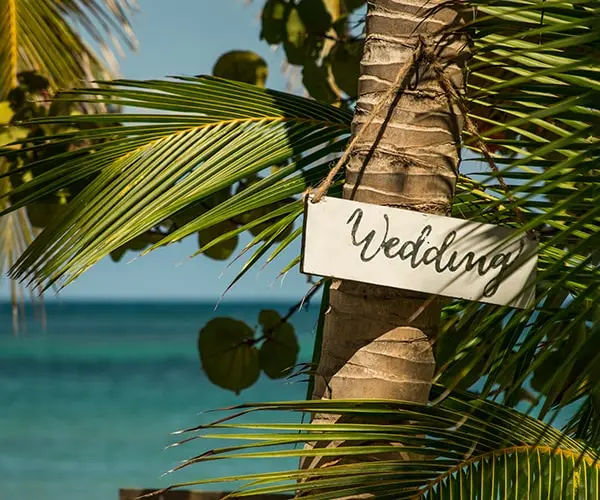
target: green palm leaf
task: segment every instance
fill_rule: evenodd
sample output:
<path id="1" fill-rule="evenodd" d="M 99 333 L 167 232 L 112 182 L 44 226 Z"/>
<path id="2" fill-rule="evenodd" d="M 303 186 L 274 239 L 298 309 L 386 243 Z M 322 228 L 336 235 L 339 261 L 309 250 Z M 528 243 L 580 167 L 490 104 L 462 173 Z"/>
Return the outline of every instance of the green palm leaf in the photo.
<path id="1" fill-rule="evenodd" d="M 107 40 L 121 53 L 119 39 L 133 49 L 136 43 L 127 17 L 135 7 L 135 2 L 131 0 L 106 1 L 102 0 L 7 0 L 0 2 L 0 147 L 6 143 L 8 117 L 5 116 L 5 101 L 14 88 L 23 83 L 28 85 L 24 75 L 35 72 L 37 78 L 45 78 L 49 82 L 51 91 L 98 78 L 107 78 L 115 73 L 116 62 Z M 36 233 L 23 209 L 0 219 L 0 274 L 4 275 L 34 238 Z M 18 321 L 17 309 L 22 302 L 23 290 L 12 281 L 11 289 L 15 326 Z M 83 40 L 79 32 L 82 31 L 101 48 L 103 57 L 99 58 Z M 9 179 L 1 179 L 0 192 L 4 193 L 10 190 Z M 5 175 L 9 169 L 4 159 L 0 159 L 0 174 Z M 0 201 L 0 210 L 5 211 L 11 207 L 7 199 Z M 42 98 L 49 98 L 48 92 L 44 88 Z M 101 107 L 94 111 L 106 109 Z"/>
<path id="2" fill-rule="evenodd" d="M 19 261 L 32 272 L 17 273 L 16 277 L 30 279 L 42 272 L 48 277 L 46 287 L 67 274 L 69 282 L 94 263 L 123 244 L 219 191 L 255 175 L 273 165 L 288 164 L 175 230 L 150 249 L 173 242 L 241 214 L 290 199 L 315 184 L 325 175 L 329 158 L 343 149 L 348 130 L 349 115 L 341 110 L 277 92 L 265 91 L 249 85 L 237 84 L 213 78 L 202 78 L 163 82 L 139 82 L 117 81 L 93 91 L 97 98 L 91 101 L 148 108 L 172 114 L 126 114 L 117 116 L 123 126 L 81 131 L 64 138 L 56 137 L 57 141 L 89 140 L 111 137 L 108 141 L 29 165 L 31 169 L 41 173 L 20 191 L 34 192 L 15 206 L 24 205 L 40 196 L 88 176 L 97 176 L 71 203 L 64 219 L 47 228 Z M 115 122 L 116 116 L 104 115 L 99 117 L 83 116 L 36 120 L 37 123 Z M 258 239 L 267 239 L 291 225 L 301 212 L 301 206 L 292 199 L 295 215 L 267 228 Z M 251 222 L 241 227 L 249 228 L 256 224 Z M 233 236 L 236 230 L 220 239 Z"/>
<path id="3" fill-rule="evenodd" d="M 32 242 L 35 238 L 36 232 L 29 222 L 25 209 L 20 209 L 0 218 L 0 276 L 5 275 L 17 259 Z M 22 306 L 24 297 L 24 289 L 15 281 L 11 281 L 11 303 L 13 324 L 12 329 L 15 334 L 18 334 L 20 330 L 19 318 L 20 314 L 20 307 Z M 0 209 L 5 209 L 9 207 L 6 204 L 0 202 Z M 0 193 L 6 184 L 0 181 Z M 3 164 L 0 159 L 0 166 Z"/>
<path id="4" fill-rule="evenodd" d="M 136 4 L 130 0 L 105 1 L 101 0 L 70 0 L 58 2 L 50 0 L 6 0 L 0 5 L 0 99 L 5 99 L 9 90 L 16 86 L 18 72 L 36 70 L 51 82 L 53 88 L 68 87 L 82 80 L 89 81 L 107 74 L 103 63 L 93 52 L 74 29 L 74 25 L 78 24 L 93 40 L 101 45 L 104 54 L 113 66 L 111 53 L 106 42 L 107 37 L 116 43 L 116 48 L 120 50 L 118 43 L 119 38 L 131 47 L 135 47 L 135 40 L 127 17 Z"/>
<path id="5" fill-rule="evenodd" d="M 243 485 L 233 496 L 288 492 L 312 499 L 330 499 L 361 494 L 373 495 L 377 498 L 413 499 L 466 498 L 479 499 L 500 498 L 599 499 L 600 457 L 581 444 L 542 422 L 497 404 L 477 398 L 465 392 L 455 392 L 436 405 L 423 405 L 393 401 L 313 401 L 247 404 L 228 409 L 234 413 L 212 423 L 179 432 L 190 436 L 177 444 L 189 443 L 201 439 L 232 440 L 238 444 L 209 450 L 186 461 L 174 470 L 216 460 L 274 458 L 311 456 L 343 458 L 324 468 L 224 477 L 177 485 L 171 488 L 225 482 L 242 481 Z M 249 424 L 236 421 L 242 416 L 263 411 L 290 413 L 316 412 L 341 415 L 336 424 Z M 341 447 L 327 448 L 313 444 L 327 443 L 332 440 L 343 443 Z M 436 385 L 432 395 L 439 396 L 445 388 Z M 313 443 L 310 449 L 303 449 L 303 443 Z"/>
<path id="6" fill-rule="evenodd" d="M 516 404 L 527 390 L 543 416 L 554 406 L 564 406 L 590 394 L 600 381 L 593 364 L 598 362 L 599 339 L 597 326 L 599 234 L 598 161 L 600 120 L 598 75 L 600 28 L 597 3 L 587 1 L 567 2 L 473 0 L 478 16 L 469 24 L 474 44 L 470 84 L 471 114 L 488 149 L 499 152 L 494 159 L 499 171 L 488 174 L 473 168 L 473 175 L 485 185 L 494 185 L 499 198 L 486 208 L 505 207 L 514 213 L 520 208 L 522 229 L 551 229 L 541 233 L 536 307 L 528 312 L 471 304 L 448 310 L 446 330 L 439 340 L 438 359 L 442 358 L 438 379 L 451 387 L 468 387 L 486 375 L 482 395 L 500 395 L 507 404 Z M 466 143 L 476 155 L 474 162 L 489 163 L 472 133 Z M 575 421 L 566 427 L 575 436 Z M 502 183 L 509 189 L 509 203 Z"/>

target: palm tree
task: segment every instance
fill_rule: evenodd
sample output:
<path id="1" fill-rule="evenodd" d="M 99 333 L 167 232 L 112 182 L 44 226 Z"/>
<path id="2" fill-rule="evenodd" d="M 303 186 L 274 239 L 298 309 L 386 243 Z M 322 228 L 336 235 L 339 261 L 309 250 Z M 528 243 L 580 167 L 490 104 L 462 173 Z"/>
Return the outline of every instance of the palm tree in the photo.
<path id="1" fill-rule="evenodd" d="M 468 46 L 458 30 L 463 22 L 460 6 L 451 7 L 439 2 L 412 4 L 382 1 L 369 3 L 357 103 L 352 124 L 352 139 L 345 155 L 347 161 L 343 196 L 348 199 L 444 215 L 450 214 L 455 193 L 463 124 L 462 111 L 455 102 L 455 94 L 463 94 L 464 73 Z M 325 315 L 320 361 L 316 372 L 313 399 L 352 399 L 361 398 L 390 399 L 427 403 L 435 371 L 435 362 L 432 343 L 438 332 L 441 318 L 441 301 L 422 294 L 353 282 L 335 280 L 329 289 L 329 306 Z M 339 419 L 334 413 L 313 415 L 312 424 L 331 424 Z M 307 467 L 318 467 L 319 459 L 302 464 Z M 453 94 L 444 86 L 450 81 Z M 325 462 L 330 462 L 331 457 L 318 457 Z"/>
<path id="2" fill-rule="evenodd" d="M 116 63 L 112 50 L 105 40 L 112 39 L 120 53 L 119 39 L 132 49 L 136 44 L 128 18 L 136 4 L 130 0 L 105 1 L 101 0 L 70 0 L 66 1 L 38 0 L 32 2 L 20 0 L 3 0 L 0 5 L 0 147 L 16 139 L 25 138 L 32 131 L 10 125 L 19 118 L 20 98 L 30 97 L 35 94 L 39 104 L 48 99 L 56 90 L 70 87 L 77 84 L 116 76 Z M 24 209 L 0 218 L 0 274 L 4 275 L 38 232 L 29 219 Z M 11 282 L 13 308 L 14 330 L 18 332 L 18 299 L 22 292 L 15 282 Z M 78 32 L 77 27 L 102 50 L 103 58 L 98 57 Z M 0 182 L 0 192 L 7 193 L 11 188 L 8 178 Z M 6 174 L 10 166 L 3 158 L 0 162 L 0 174 Z M 0 204 L 2 211 L 10 208 L 5 197 Z M 107 111 L 102 106 L 94 110 Z M 31 84 L 34 80 L 38 82 L 38 86 Z"/>
<path id="3" fill-rule="evenodd" d="M 417 9 L 383 0 L 370 4 L 361 79 L 343 191 L 338 176 L 329 194 L 439 213 L 515 227 L 540 238 L 535 308 L 524 310 L 455 301 L 444 306 L 436 299 L 353 283 L 333 282 L 315 383 L 316 401 L 241 407 L 240 411 L 271 408 L 314 413 L 313 426 L 260 426 L 259 447 L 320 442 L 315 449 L 250 453 L 246 456 L 326 456 L 317 469 L 245 478 L 255 487 L 288 478 L 313 480 L 286 489 L 308 489 L 314 498 L 337 498 L 350 473 L 354 485 L 342 495 L 368 494 L 398 498 L 444 498 L 449 491 L 461 496 L 467 477 L 473 498 L 491 498 L 486 491 L 526 490 L 526 495 L 552 495 L 558 477 L 571 495 L 595 499 L 599 417 L 596 404 L 598 349 L 598 195 L 596 170 L 598 163 L 598 6 L 594 1 L 474 0 L 468 3 L 475 15 L 462 21 L 453 2 Z M 228 221 L 232 223 L 199 250 L 199 254 L 250 229 L 261 228 L 244 252 L 254 249 L 236 280 L 263 256 L 273 261 L 302 231 L 289 229 L 302 214 L 301 193 L 318 185 L 330 170 L 329 158 L 347 146 L 352 115 L 343 109 L 291 95 L 209 77 L 157 81 L 114 81 L 64 94 L 65 98 L 149 109 L 155 113 L 119 115 L 122 125 L 47 138 L 54 144 L 74 139 L 105 142 L 37 161 L 38 174 L 15 209 L 91 175 L 95 177 L 69 205 L 63 217 L 46 228 L 13 266 L 13 277 L 31 282 L 43 276 L 43 286 L 70 282 L 103 257 L 150 230 L 163 236 L 147 252 Z M 577 401 L 581 406 L 560 433 L 511 409 L 530 400 L 541 419 Z M 114 123 L 115 115 L 39 118 L 35 123 Z M 467 174 L 456 174 L 463 119 L 465 145 L 475 154 Z M 207 461 L 218 455 L 244 453 L 247 447 L 214 450 L 188 463 Z M 464 34 L 469 33 L 468 90 L 464 98 L 462 77 L 467 51 Z M 201 204 L 224 190 L 231 195 L 217 203 Z M 258 181 L 253 177 L 274 165 L 280 166 Z M 392 481 L 376 489 L 384 471 Z M 444 27 L 438 40 L 429 32 Z M 346 399 L 378 398 L 371 402 Z"/>
<path id="4" fill-rule="evenodd" d="M 467 45 L 464 36 L 447 33 L 462 23 L 460 10 L 432 4 L 413 6 L 373 2 L 369 4 L 358 99 L 352 125 L 353 138 L 348 157 L 343 195 L 349 199 L 446 215 L 450 213 L 455 192 L 462 132 L 462 112 L 444 86 L 445 82 L 431 69 L 431 57 L 461 94 L 463 88 L 463 76 Z M 433 359 L 427 346 L 439 323 L 439 305 L 428 306 L 416 323 L 408 319 L 425 305 L 424 297 L 355 283 L 335 283 L 331 288 L 330 311 L 326 316 L 324 340 L 332 351 L 330 360 L 322 359 L 323 370 L 318 373 L 327 380 L 333 393 L 339 380 L 341 393 L 352 395 L 352 387 L 343 388 L 343 375 L 336 380 L 339 359 L 362 355 L 358 352 L 364 347 L 375 356 L 379 353 L 398 359 L 403 368 L 390 367 L 390 372 L 369 376 L 343 363 L 348 377 L 359 380 L 364 394 L 387 394 L 407 400 L 426 401 L 433 370 Z M 339 342 L 329 337 L 344 332 L 353 338 Z M 317 392 L 321 398 L 325 394 L 324 384 L 318 382 Z M 410 343 L 414 346 L 404 353 L 395 349 Z M 393 380 L 399 371 L 407 375 L 404 380 Z M 390 383 L 386 389 L 377 379 Z M 388 346 L 377 346 L 377 339 Z M 409 374 L 415 368 L 414 378 Z M 322 356 L 328 351 L 324 346 Z"/>

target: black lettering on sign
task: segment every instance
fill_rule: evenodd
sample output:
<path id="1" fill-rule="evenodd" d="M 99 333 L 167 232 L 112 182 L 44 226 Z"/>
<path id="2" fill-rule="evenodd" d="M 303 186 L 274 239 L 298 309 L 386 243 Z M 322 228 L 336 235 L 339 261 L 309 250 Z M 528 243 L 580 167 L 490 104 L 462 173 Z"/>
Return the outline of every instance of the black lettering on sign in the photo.
<path id="1" fill-rule="evenodd" d="M 433 265 L 437 273 L 452 272 L 469 272 L 475 269 L 480 276 L 485 276 L 492 271 L 498 271 L 485 286 L 483 292 L 483 297 L 491 297 L 496 293 L 503 278 L 510 267 L 519 257 L 524 249 L 524 241 L 519 239 L 519 249 L 515 251 L 498 252 L 493 255 L 483 255 L 477 256 L 472 251 L 460 256 L 456 250 L 452 251 L 452 245 L 456 239 L 457 235 L 456 231 L 450 231 L 446 236 L 440 246 L 428 246 L 426 240 L 431 235 L 433 228 L 427 224 L 416 239 L 402 242 L 398 237 L 392 236 L 388 238 L 389 232 L 389 219 L 387 215 L 383 215 L 385 229 L 382 235 L 378 236 L 376 229 L 370 229 L 364 237 L 357 236 L 360 228 L 363 216 L 363 209 L 357 208 L 348 219 L 347 224 L 352 224 L 351 233 L 352 244 L 357 247 L 361 247 L 360 258 L 364 263 L 373 260 L 381 251 L 387 259 L 398 258 L 409 262 L 411 268 L 416 269 L 422 266 Z"/>

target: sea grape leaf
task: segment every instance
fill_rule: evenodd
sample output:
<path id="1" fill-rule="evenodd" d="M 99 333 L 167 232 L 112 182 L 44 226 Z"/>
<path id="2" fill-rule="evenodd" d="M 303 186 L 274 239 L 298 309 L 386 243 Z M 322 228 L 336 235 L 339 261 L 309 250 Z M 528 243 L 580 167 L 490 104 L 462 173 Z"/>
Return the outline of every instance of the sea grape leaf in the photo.
<path id="1" fill-rule="evenodd" d="M 289 373 L 296 362 L 299 348 L 293 326 L 288 323 L 284 323 L 274 331 L 269 339 L 265 340 L 260 349 L 259 354 L 259 360 L 261 368 L 269 378 L 274 379 L 280 378 L 285 376 Z"/>
<path id="2" fill-rule="evenodd" d="M 535 370 L 531 382 L 531 386 L 535 391 L 540 392 L 548 391 L 549 387 L 545 387 L 552 376 L 556 374 L 557 367 L 561 366 L 562 361 L 564 361 L 564 354 L 559 351 L 555 351 L 550 353 Z"/>
<path id="3" fill-rule="evenodd" d="M 327 67 L 317 65 L 315 61 L 310 60 L 305 63 L 303 70 L 303 84 L 310 96 L 319 101 L 330 103 L 337 101 L 338 97 L 335 91 L 332 87 L 328 79 L 328 74 Z"/>
<path id="4" fill-rule="evenodd" d="M 265 206 L 251 210 L 242 214 L 239 218 L 242 223 L 246 224 L 260 218 L 285 205 L 293 201 L 292 197 L 287 199 Z M 276 217 L 253 227 L 248 230 L 253 236 L 257 236 L 266 229 L 281 220 L 281 217 Z M 238 193 L 262 179 L 262 178 L 258 176 L 240 183 L 236 191 Z M 290 235 L 293 230 L 293 224 L 289 224 L 273 241 L 277 242 L 283 241 L 286 237 Z"/>
<path id="5" fill-rule="evenodd" d="M 241 321 L 225 317 L 218 317 L 210 320 L 200 331 L 198 339 L 198 347 L 202 368 L 211 382 L 220 387 L 239 393 L 242 390 L 254 384 L 260 375 L 259 356 L 258 351 L 253 344 L 254 332 L 247 324 Z"/>
<path id="6" fill-rule="evenodd" d="M 203 201 L 207 208 L 213 208 L 228 200 L 231 195 L 231 185 L 230 185 L 215 192 L 204 199 Z"/>
<path id="7" fill-rule="evenodd" d="M 315 35 L 323 35 L 330 29 L 332 21 L 331 15 L 323 1 L 324 0 L 301 0 L 297 7 L 298 14 L 308 33 Z"/>
<path id="8" fill-rule="evenodd" d="M 358 94 L 358 81 L 360 74 L 360 62 L 362 54 L 362 44 L 357 42 L 353 43 L 344 43 L 338 42 L 333 48 L 329 57 L 333 74 L 337 85 L 350 97 L 356 97 Z"/>
<path id="9" fill-rule="evenodd" d="M 237 225 L 230 220 L 226 220 L 198 232 L 198 241 L 200 249 L 218 237 L 236 229 Z M 217 260 L 226 260 L 231 256 L 237 247 L 239 239 L 237 235 L 234 236 L 215 245 L 203 250 L 203 254 L 210 258 Z"/>
<path id="10" fill-rule="evenodd" d="M 366 4 L 366 0 L 344 0 L 344 2 L 348 11 L 351 12 L 356 10 L 360 8 Z"/>
<path id="11" fill-rule="evenodd" d="M 207 207 L 204 201 L 200 201 L 193 204 L 180 211 L 172 216 L 171 217 L 172 222 L 178 227 L 181 227 L 199 217 L 207 211 Z"/>
<path id="12" fill-rule="evenodd" d="M 283 44 L 287 59 L 290 64 L 297 65 L 302 65 L 305 61 L 307 49 L 307 30 L 301 18 L 297 8 L 293 7 L 289 10 L 285 26 L 286 37 L 283 42 Z"/>
<path id="13" fill-rule="evenodd" d="M 261 368 L 269 378 L 274 379 L 285 377 L 296 363 L 299 351 L 299 347 L 294 328 L 291 324 L 286 321 L 274 310 L 262 310 L 259 315 L 259 321 L 263 329 L 263 334 L 266 338 L 261 347 L 259 353 L 259 360 Z"/>
<path id="14" fill-rule="evenodd" d="M 110 257 L 112 261 L 116 263 L 120 262 L 123 257 L 126 253 L 128 249 L 125 245 L 122 246 L 110 252 Z"/>
<path id="15" fill-rule="evenodd" d="M 202 215 L 207 211 L 226 201 L 231 195 L 231 185 L 224 188 L 192 204 L 171 217 L 171 219 L 177 227 L 181 227 L 186 224 L 194 220 Z"/>
<path id="16" fill-rule="evenodd" d="M 114 262 L 120 262 L 120 261 L 127 251 L 140 252 L 144 250 L 149 246 L 155 242 L 152 238 L 148 238 L 144 233 L 134 238 L 116 249 L 110 253 L 111 260 Z M 29 212 L 29 205 L 28 210 Z"/>
<path id="17" fill-rule="evenodd" d="M 37 228 L 43 228 L 62 216 L 67 207 L 68 200 L 64 193 L 58 193 L 55 195 L 51 195 L 48 197 L 48 201 L 41 201 L 27 205 L 26 209 L 29 220 L 32 225 Z"/>
<path id="18" fill-rule="evenodd" d="M 278 326 L 282 322 L 282 318 L 280 314 L 276 311 L 271 309 L 260 310 L 258 319 L 263 331 L 269 330 L 274 328 Z"/>
<path id="19" fill-rule="evenodd" d="M 284 201 L 252 210 L 243 214 L 242 218 L 244 222 L 250 222 L 264 216 L 273 211 L 279 208 L 285 204 Z M 276 217 L 252 227 L 247 230 L 254 236 L 257 236 L 269 227 L 281 220 L 281 218 Z M 290 224 L 274 238 L 274 242 L 281 242 L 293 232 L 293 224 Z"/>
<path id="20" fill-rule="evenodd" d="M 265 40 L 268 44 L 275 45 L 281 43 L 285 36 L 285 24 L 287 5 L 284 0 L 268 0 L 264 5 L 261 16 L 262 26 L 260 36 L 260 38 Z"/>
<path id="21" fill-rule="evenodd" d="M 221 55 L 213 68 L 213 75 L 219 77 L 264 87 L 268 76 L 268 67 L 266 61 L 259 55 L 252 51 L 233 50 Z"/>
<path id="22" fill-rule="evenodd" d="M 37 203 L 33 203 L 27 206 L 26 209 L 29 220 L 34 227 L 39 228 L 44 228 L 61 216 L 67 206 L 59 203 L 49 203 L 39 202 Z"/>

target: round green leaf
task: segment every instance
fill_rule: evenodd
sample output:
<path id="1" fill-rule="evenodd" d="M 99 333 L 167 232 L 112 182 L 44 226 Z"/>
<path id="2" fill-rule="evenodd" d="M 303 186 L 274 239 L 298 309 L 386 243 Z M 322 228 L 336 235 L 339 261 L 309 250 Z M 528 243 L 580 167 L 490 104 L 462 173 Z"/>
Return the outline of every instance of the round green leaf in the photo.
<path id="1" fill-rule="evenodd" d="M 293 65 L 302 65 L 305 61 L 307 50 L 307 30 L 298 12 L 297 8 L 290 8 L 285 25 L 286 36 L 283 43 L 286 56 L 289 63 Z"/>
<path id="2" fill-rule="evenodd" d="M 66 197 L 62 192 L 55 195 L 51 195 L 42 200 L 31 204 L 26 207 L 27 214 L 31 224 L 37 228 L 43 228 L 47 226 L 55 220 L 63 215 L 67 207 L 68 202 Z"/>
<path id="3" fill-rule="evenodd" d="M 310 60 L 305 63 L 303 70 L 303 84 L 310 96 L 319 101 L 330 103 L 337 101 L 338 97 L 335 91 L 332 87 L 328 79 L 328 74 L 327 67 L 318 66 L 315 61 Z"/>
<path id="4" fill-rule="evenodd" d="M 268 337 L 261 346 L 259 354 L 260 367 L 269 378 L 275 379 L 283 377 L 288 374 L 297 360 L 299 347 L 293 326 L 289 323 L 285 322 L 283 323 L 279 322 L 278 326 L 273 330 L 267 329 L 268 331 L 264 334 Z M 268 318 L 268 321 L 274 320 L 274 316 Z"/>
<path id="5" fill-rule="evenodd" d="M 178 227 L 181 227 L 199 217 L 207 211 L 207 207 L 203 201 L 193 204 L 180 211 L 172 216 L 171 217 L 172 222 Z"/>
<path id="6" fill-rule="evenodd" d="M 248 223 L 260 218 L 285 205 L 290 202 L 295 201 L 291 198 L 284 200 L 246 212 L 239 217 L 240 221 L 244 223 Z M 281 220 L 278 216 L 248 229 L 253 236 L 257 236 L 269 227 Z M 279 242 L 283 240 L 293 232 L 293 224 L 289 224 L 282 232 L 278 234 L 274 241 Z M 236 191 L 237 194 L 263 178 L 257 177 L 240 183 Z"/>
<path id="7" fill-rule="evenodd" d="M 284 39 L 285 33 L 285 21 L 287 6 L 286 2 L 283 0 L 268 0 L 264 5 L 261 16 L 262 25 L 260 38 L 272 45 L 279 44 Z"/>
<path id="8" fill-rule="evenodd" d="M 268 73 L 268 69 L 267 64 L 264 59 L 253 51 L 242 51 L 236 50 L 225 53 L 221 56 L 216 63 L 213 69 L 213 75 L 219 77 L 251 84 L 263 87 L 265 86 Z"/>
<path id="9" fill-rule="evenodd" d="M 230 318 L 219 317 L 211 320 L 200 330 L 198 341 L 198 348 L 202 367 L 211 382 L 223 388 L 238 392 L 254 384 L 260 375 L 260 371 L 258 350 L 253 346 L 254 331 L 244 322 Z"/>
<path id="10" fill-rule="evenodd" d="M 344 0 L 344 2 L 348 11 L 351 12 L 360 8 L 364 5 L 366 4 L 366 0 Z"/>
<path id="11" fill-rule="evenodd" d="M 43 203 L 34 203 L 27 206 L 26 209 L 28 217 L 32 225 L 37 228 L 44 228 L 54 221 L 55 219 L 59 217 L 64 210 L 65 206 L 59 204 Z"/>
<path id="12" fill-rule="evenodd" d="M 538 392 L 543 392 L 549 388 L 545 386 L 556 373 L 558 367 L 560 367 L 564 360 L 564 354 L 559 351 L 553 351 L 547 355 L 540 365 L 535 370 L 531 382 L 531 387 Z"/>
<path id="13" fill-rule="evenodd" d="M 199 217 L 207 211 L 217 206 L 230 198 L 231 194 L 231 186 L 228 186 L 190 205 L 171 217 L 171 219 L 179 228 Z"/>
<path id="14" fill-rule="evenodd" d="M 39 92 L 43 91 L 48 90 L 50 84 L 49 83 L 48 79 L 42 76 L 35 71 L 23 71 L 17 74 L 17 78 L 20 85 L 25 87 L 28 91 L 33 92 Z"/>
<path id="15" fill-rule="evenodd" d="M 113 262 L 117 263 L 121 261 L 123 257 L 126 253 L 128 249 L 124 246 L 122 246 L 110 252 L 110 257 Z"/>
<path id="16" fill-rule="evenodd" d="M 260 324 L 264 331 L 277 327 L 282 321 L 282 317 L 278 312 L 274 310 L 269 309 L 267 310 L 261 310 L 258 318 Z"/>
<path id="17" fill-rule="evenodd" d="M 330 57 L 331 67 L 336 83 L 345 93 L 351 97 L 356 97 L 358 94 L 358 81 L 360 74 L 360 62 L 362 54 L 362 45 L 359 43 L 337 43 L 332 50 Z"/>
<path id="18" fill-rule="evenodd" d="M 299 17 L 309 33 L 315 35 L 315 34 L 322 35 L 326 33 L 331 26 L 332 18 L 323 0 L 301 0 L 297 7 Z"/>
<path id="19" fill-rule="evenodd" d="M 201 249 L 217 238 L 234 230 L 237 228 L 236 224 L 228 220 L 222 222 L 205 229 L 198 232 L 198 236 L 199 248 Z M 234 236 L 218 243 L 203 250 L 203 254 L 215 260 L 226 260 L 231 256 L 237 247 L 239 238 L 238 235 L 234 235 Z"/>
<path id="20" fill-rule="evenodd" d="M 226 201 L 231 197 L 231 184 L 213 193 L 202 200 L 205 206 L 209 208 L 213 208 Z"/>
<path id="21" fill-rule="evenodd" d="M 272 211 L 283 205 L 277 204 L 267 206 L 255 209 L 244 214 L 243 218 L 245 222 L 250 222 L 266 215 Z M 250 228 L 249 231 L 253 236 L 258 236 L 269 227 L 278 222 L 281 218 L 273 218 Z M 278 242 L 283 241 L 286 237 L 290 235 L 293 230 L 293 224 L 291 224 L 281 231 L 273 241 Z"/>
<path id="22" fill-rule="evenodd" d="M 147 239 L 142 235 L 137 237 L 136 237 L 116 249 L 110 253 L 111 260 L 114 262 L 120 262 L 123 257 L 127 251 L 140 252 L 146 249 L 152 242 Z"/>

